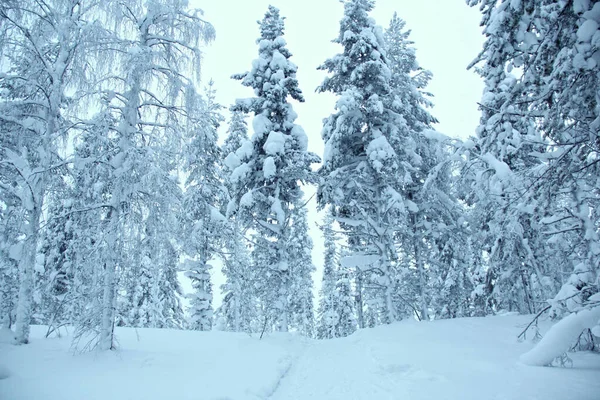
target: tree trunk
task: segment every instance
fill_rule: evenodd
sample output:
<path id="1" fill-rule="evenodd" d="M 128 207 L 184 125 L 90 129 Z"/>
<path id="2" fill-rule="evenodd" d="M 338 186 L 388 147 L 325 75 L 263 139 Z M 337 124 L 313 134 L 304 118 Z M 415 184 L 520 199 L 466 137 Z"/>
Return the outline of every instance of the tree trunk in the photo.
<path id="1" fill-rule="evenodd" d="M 16 344 L 25 344 L 29 342 L 30 324 L 32 313 L 33 288 L 34 284 L 34 271 L 36 259 L 39 225 L 41 214 L 41 206 L 40 202 L 44 192 L 40 190 L 37 197 L 33 199 L 34 205 L 29 215 L 29 219 L 27 227 L 27 235 L 19 262 L 20 280 L 15 328 Z"/>
<path id="2" fill-rule="evenodd" d="M 363 295 L 362 282 L 361 272 L 359 266 L 356 269 L 356 289 L 357 293 L 355 297 L 357 312 L 358 325 L 361 330 L 365 327 L 364 313 L 362 295 Z"/>
<path id="3" fill-rule="evenodd" d="M 102 313 L 101 327 L 99 345 L 100 350 L 110 350 L 114 348 L 114 325 L 115 313 L 116 287 L 116 262 L 115 251 L 117 230 L 115 229 L 118 222 L 118 212 L 113 208 L 109 214 L 108 218 L 109 222 L 107 225 L 111 228 L 108 232 L 107 248 L 108 254 L 105 265 L 103 288 Z"/>
<path id="4" fill-rule="evenodd" d="M 396 317 L 393 305 L 393 282 L 391 274 L 391 266 L 389 260 L 385 260 L 386 265 L 385 266 L 386 284 L 385 293 L 386 315 L 387 320 L 386 323 L 390 324 L 396 321 Z"/>
<path id="5" fill-rule="evenodd" d="M 419 247 L 416 243 L 414 247 L 415 249 L 415 261 L 417 269 L 419 276 L 420 296 L 421 320 L 425 321 L 429 320 L 427 299 L 426 280 L 426 275 L 421 257 L 419 250 Z"/>

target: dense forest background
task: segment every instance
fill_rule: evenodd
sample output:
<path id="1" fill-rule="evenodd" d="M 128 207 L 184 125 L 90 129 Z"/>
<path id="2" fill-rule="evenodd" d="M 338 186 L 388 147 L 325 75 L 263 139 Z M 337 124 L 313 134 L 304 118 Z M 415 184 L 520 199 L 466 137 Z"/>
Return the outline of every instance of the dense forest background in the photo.
<path id="1" fill-rule="evenodd" d="M 571 319 L 578 328 L 577 348 L 596 349 L 600 328 L 599 204 L 600 54 L 600 4 L 594 1 L 468 0 L 481 11 L 485 42 L 469 68 L 484 81 L 480 124 L 468 140 L 453 139 L 434 130 L 433 98 L 426 88 L 433 74 L 420 66 L 405 22 L 395 13 L 384 30 L 370 16 L 374 0 L 346 0 L 335 42 L 339 50 L 318 67 L 328 74 L 316 92 L 335 96 L 336 104 L 322 124 L 323 155 L 308 151 L 308 136 L 298 123 L 293 105 L 305 101 L 285 37 L 285 18 L 271 5 L 258 25 L 255 60 L 248 60 L 249 70 L 232 76 L 252 95 L 225 105 L 217 103 L 214 83 L 201 81 L 202 50 L 216 37 L 212 24 L 184 1 L 5 0 L 0 9 L 0 318 L 3 325 L 14 329 L 19 343 L 28 343 L 30 324 L 48 325 L 49 332 L 69 324 L 75 327 L 75 348 L 115 348 L 114 326 L 250 332 L 293 331 L 321 339 L 347 336 L 356 330 L 410 318 L 421 320 L 480 316 L 511 312 Z M 325 249 L 321 289 L 315 303 L 306 187 L 316 187 L 316 202 L 326 218 L 320 223 Z M 211 260 L 220 260 L 226 281 L 220 288 L 211 284 Z M 179 272 L 192 282 L 184 310 Z M 215 310 L 212 303 L 214 290 L 223 291 L 223 303 Z M 218 141 L 219 126 L 227 126 L 224 140 Z"/>

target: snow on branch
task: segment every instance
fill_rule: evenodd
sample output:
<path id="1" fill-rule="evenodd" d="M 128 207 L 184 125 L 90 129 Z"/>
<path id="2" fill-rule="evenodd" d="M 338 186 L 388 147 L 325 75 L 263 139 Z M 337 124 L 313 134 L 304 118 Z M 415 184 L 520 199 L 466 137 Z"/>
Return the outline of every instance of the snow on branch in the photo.
<path id="1" fill-rule="evenodd" d="M 537 366 L 544 366 L 549 365 L 558 357 L 568 351 L 584 329 L 593 329 L 600 322 L 600 305 L 596 305 L 595 307 L 583 310 L 569 315 L 554 325 L 534 348 L 520 357 L 520 361 L 526 365 Z"/>

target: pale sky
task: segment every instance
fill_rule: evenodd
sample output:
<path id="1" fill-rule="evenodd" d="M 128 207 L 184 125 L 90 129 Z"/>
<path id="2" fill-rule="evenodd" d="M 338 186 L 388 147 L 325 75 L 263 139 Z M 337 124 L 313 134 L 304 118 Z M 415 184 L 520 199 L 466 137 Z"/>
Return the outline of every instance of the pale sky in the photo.
<path id="1" fill-rule="evenodd" d="M 324 60 L 337 54 L 341 48 L 330 41 L 337 37 L 340 19 L 343 15 L 343 5 L 337 0 L 191 0 L 192 5 L 205 10 L 205 19 L 212 23 L 216 30 L 216 40 L 204 50 L 202 81 L 214 80 L 218 101 L 227 108 L 238 98 L 252 97 L 251 91 L 229 77 L 233 74 L 249 71 L 252 60 L 258 57 L 258 47 L 255 42 L 259 34 L 257 21 L 261 19 L 270 4 L 280 9 L 281 15 L 285 17 L 285 39 L 293 56 L 290 60 L 298 66 L 297 78 L 306 100 L 303 104 L 295 103 L 294 108 L 299 116 L 296 122 L 303 127 L 309 137 L 309 149 L 322 157 L 323 143 L 320 135 L 323 119 L 334 111 L 335 97 L 329 94 L 318 94 L 314 91 L 326 75 L 316 69 Z M 480 99 L 484 85 L 473 71 L 467 71 L 466 67 L 481 50 L 483 39 L 479 25 L 480 15 L 477 8 L 469 8 L 464 0 L 378 0 L 371 15 L 380 26 L 387 27 L 395 10 L 406 23 L 406 27 L 412 31 L 410 38 L 414 43 L 418 64 L 434 73 L 427 90 L 434 94 L 435 107 L 430 111 L 440 122 L 435 128 L 451 137 L 465 138 L 474 134 L 480 115 L 476 104 Z M 314 246 L 313 261 L 316 266 L 315 286 L 320 287 L 323 252 L 322 239 L 314 224 L 320 220 L 313 201 L 309 215 Z M 223 280 L 215 264 L 214 281 L 215 308 L 221 304 L 220 285 Z M 315 190 L 307 187 L 304 192 L 309 197 Z"/>

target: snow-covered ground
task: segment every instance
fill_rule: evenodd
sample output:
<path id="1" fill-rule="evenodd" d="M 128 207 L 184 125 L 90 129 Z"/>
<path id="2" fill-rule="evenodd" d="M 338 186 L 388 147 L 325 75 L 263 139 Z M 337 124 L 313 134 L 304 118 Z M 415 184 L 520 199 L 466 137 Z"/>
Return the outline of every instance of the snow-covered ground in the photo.
<path id="1" fill-rule="evenodd" d="M 530 319 L 527 315 L 449 320 L 424 323 L 405 321 L 393 325 L 364 330 L 344 339 L 321 341 L 309 340 L 293 334 L 273 334 L 260 340 L 242 334 L 219 332 L 196 332 L 150 329 L 118 329 L 119 351 L 72 354 L 68 337 L 43 339 L 44 327 L 33 327 L 31 344 L 17 347 L 0 340 L 0 370 L 5 378 L 0 380 L 0 400 L 43 399 L 47 400 L 140 399 L 258 400 L 328 399 L 477 400 L 525 399 L 538 400 L 598 400 L 600 396 L 600 355 L 588 353 L 574 353 L 572 368 L 531 367 L 519 363 L 519 356 L 533 346 L 530 342 L 519 343 L 515 338 Z"/>

